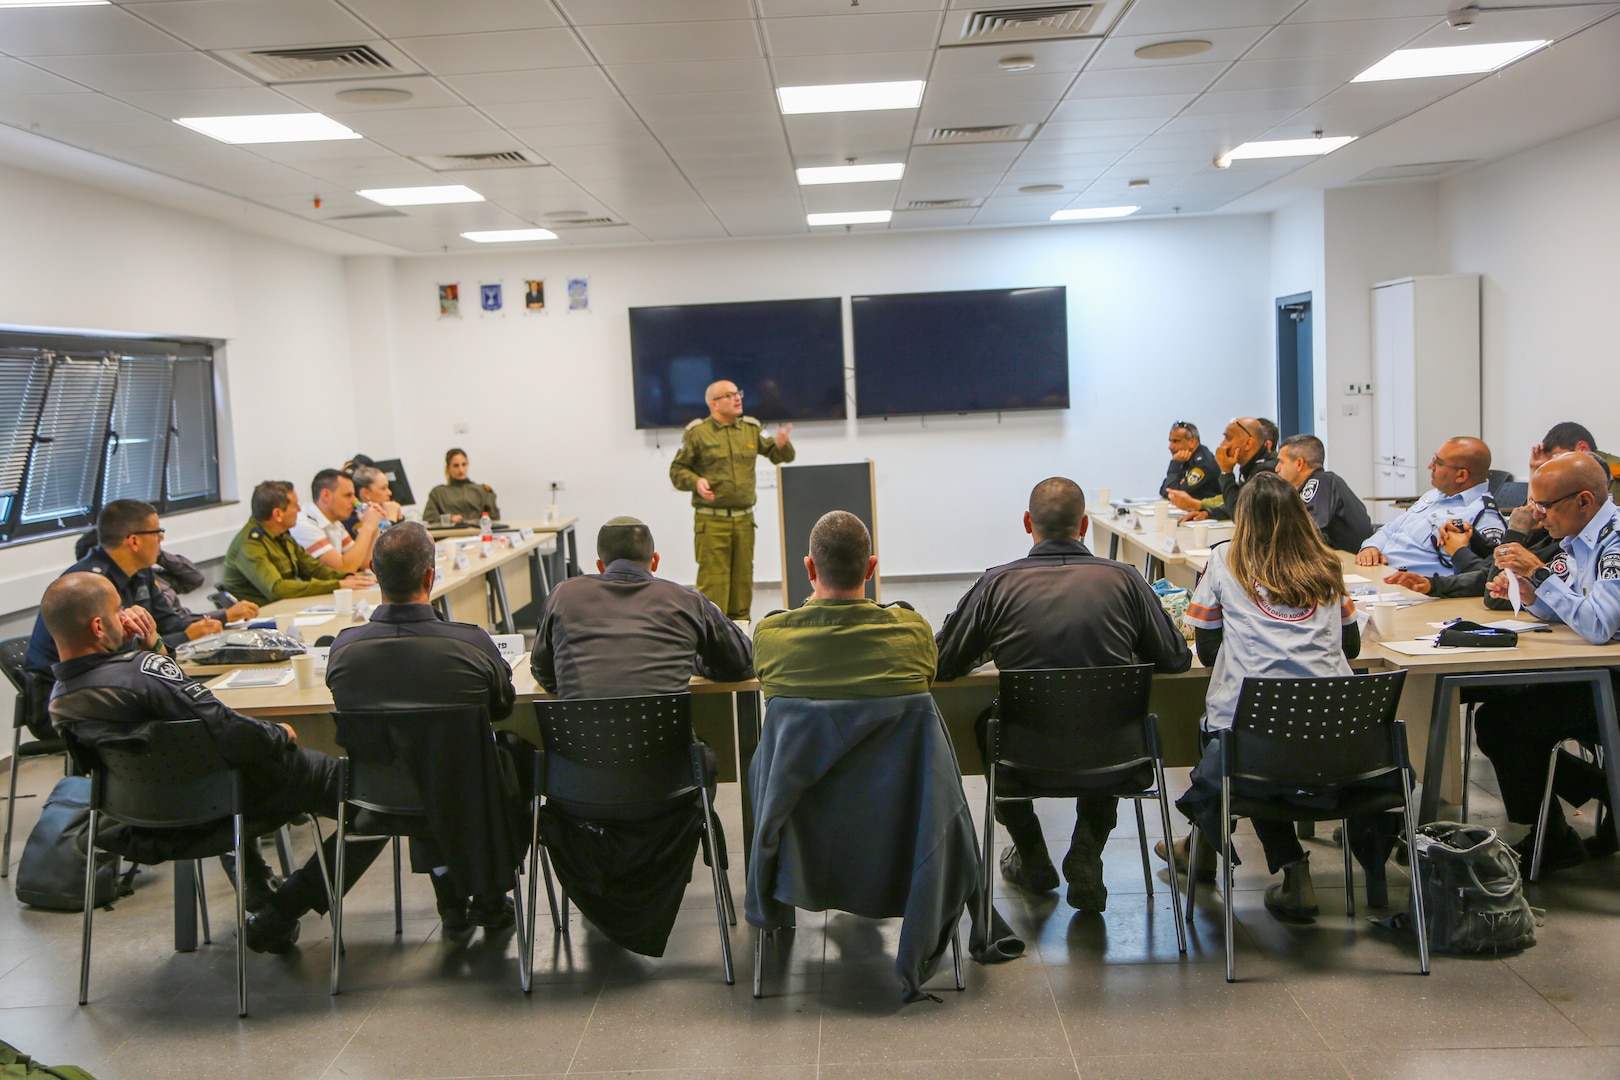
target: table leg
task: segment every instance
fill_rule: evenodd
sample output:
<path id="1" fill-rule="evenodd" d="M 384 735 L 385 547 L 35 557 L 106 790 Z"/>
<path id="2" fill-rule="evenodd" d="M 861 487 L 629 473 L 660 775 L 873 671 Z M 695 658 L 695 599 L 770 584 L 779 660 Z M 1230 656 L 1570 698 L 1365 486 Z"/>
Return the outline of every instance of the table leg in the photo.
<path id="1" fill-rule="evenodd" d="M 1164 576 L 1164 563 L 1156 556 L 1150 553 L 1146 557 L 1145 562 L 1144 575 L 1150 583 Z"/>
<path id="2" fill-rule="evenodd" d="M 1109 553 L 1108 557 L 1113 560 L 1118 560 L 1119 544 L 1119 538 L 1118 534 L 1110 532 L 1109 537 Z"/>
<path id="3" fill-rule="evenodd" d="M 172 863 L 174 894 L 173 900 L 174 916 L 174 947 L 177 952 L 196 951 L 198 937 L 197 895 L 193 860 L 180 858 Z"/>
<path id="4" fill-rule="evenodd" d="M 531 596 L 538 602 L 543 602 L 549 594 L 550 589 L 548 577 L 540 551 L 538 547 L 530 551 L 528 559 L 529 567 Z"/>
<path id="5" fill-rule="evenodd" d="M 568 525 L 559 535 L 559 553 L 562 549 L 561 538 L 565 537 L 567 546 L 567 557 L 564 572 L 563 579 L 580 575 L 582 571 L 578 560 L 577 539 L 574 526 Z"/>
<path id="6" fill-rule="evenodd" d="M 1424 823 L 1437 820 L 1450 728 L 1450 713 L 1453 709 L 1455 683 L 1451 677 L 1442 675 L 1436 678 L 1428 742 L 1424 765 L 1418 821 Z"/>
<path id="7" fill-rule="evenodd" d="M 753 756 L 757 750 L 761 731 L 761 694 L 756 691 L 740 691 L 732 694 L 737 752 L 737 772 L 741 790 L 744 866 L 746 867 L 751 856 L 754 827 L 754 811 L 749 780 L 749 770 Z"/>
<path id="8" fill-rule="evenodd" d="M 516 633 L 511 606 L 504 581 L 502 567 L 495 567 L 487 576 L 491 581 L 501 612 L 500 623 L 503 634 L 512 634 Z"/>

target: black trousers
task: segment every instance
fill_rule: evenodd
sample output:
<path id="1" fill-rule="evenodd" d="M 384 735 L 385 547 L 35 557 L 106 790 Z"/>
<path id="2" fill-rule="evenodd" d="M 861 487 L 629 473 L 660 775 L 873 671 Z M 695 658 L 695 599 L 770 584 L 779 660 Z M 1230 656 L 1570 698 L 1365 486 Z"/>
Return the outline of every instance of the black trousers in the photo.
<path id="1" fill-rule="evenodd" d="M 1584 685 L 1552 685 L 1482 692 L 1483 701 L 1475 715 L 1475 740 L 1496 771 L 1504 807 L 1511 822 L 1533 825 L 1537 821 L 1551 749 L 1568 738 L 1596 745 L 1599 737 L 1591 689 Z M 1607 799 L 1602 771 L 1563 754 L 1555 778 L 1555 793 L 1576 807 L 1594 798 Z M 1562 819 L 1562 812 L 1555 808 L 1554 829 Z"/>
<path id="2" fill-rule="evenodd" d="M 320 752 L 299 748 L 290 751 L 282 764 L 286 776 L 271 790 L 258 790 L 251 780 L 245 802 L 248 815 L 290 817 L 300 813 L 312 813 L 335 819 L 338 813 L 338 759 Z M 289 876 L 275 895 L 271 905 L 280 915 L 295 918 L 311 910 L 324 914 L 329 905 L 319 863 L 314 855 Z M 372 863 L 387 841 L 379 840 L 350 843 L 345 854 L 345 873 L 342 889 L 345 894 Z M 336 871 L 336 832 L 328 833 L 323 846 L 327 865 Z"/>

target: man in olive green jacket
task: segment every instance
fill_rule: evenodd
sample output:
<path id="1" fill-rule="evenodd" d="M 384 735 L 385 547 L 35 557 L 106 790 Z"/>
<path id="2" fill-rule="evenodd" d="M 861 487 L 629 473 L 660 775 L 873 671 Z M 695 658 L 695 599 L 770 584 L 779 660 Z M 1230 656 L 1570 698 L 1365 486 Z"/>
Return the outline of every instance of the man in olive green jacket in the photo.
<path id="1" fill-rule="evenodd" d="M 369 574 L 348 575 L 317 560 L 289 535 L 297 520 L 300 508 L 295 488 L 287 481 L 266 481 L 255 487 L 251 501 L 252 517 L 228 545 L 222 579 L 224 589 L 238 598 L 262 605 L 281 599 L 329 594 L 338 588 L 370 589 L 376 582 Z"/>
<path id="2" fill-rule="evenodd" d="M 760 421 L 743 413 L 742 393 L 732 382 L 723 380 L 710 385 L 705 392 L 711 417 L 693 421 L 685 430 L 681 447 L 670 466 L 670 478 L 676 489 L 693 492 L 695 551 L 698 567 L 696 587 L 732 619 L 751 618 L 753 583 L 755 464 L 760 455 L 777 464 L 792 462 L 797 454 L 789 441 L 792 424 L 780 424 L 773 439 L 764 435 Z"/>

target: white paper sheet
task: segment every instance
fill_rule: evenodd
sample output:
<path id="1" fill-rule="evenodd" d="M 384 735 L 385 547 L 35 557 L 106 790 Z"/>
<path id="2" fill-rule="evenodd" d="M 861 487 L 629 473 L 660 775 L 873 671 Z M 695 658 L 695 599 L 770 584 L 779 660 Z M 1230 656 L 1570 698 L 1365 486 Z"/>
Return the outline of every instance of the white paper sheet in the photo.
<path id="1" fill-rule="evenodd" d="M 318 614 L 314 615 L 300 615 L 294 617 L 294 625 L 299 628 L 323 625 L 333 620 L 333 614 Z"/>
<path id="2" fill-rule="evenodd" d="M 229 673 L 211 687 L 213 690 L 276 687 L 287 685 L 293 681 L 294 675 L 290 667 L 284 668 L 243 668 Z"/>
<path id="3" fill-rule="evenodd" d="M 1516 616 L 1522 610 L 1522 599 L 1517 577 L 1512 570 L 1503 565 L 1502 573 L 1507 583 L 1508 595 L 1513 612 Z"/>
<path id="4" fill-rule="evenodd" d="M 1352 573 L 1348 573 L 1344 575 L 1343 579 L 1346 584 L 1371 584 L 1373 580 L 1359 574 Z"/>
<path id="5" fill-rule="evenodd" d="M 1483 652 L 1500 653 L 1515 650 L 1516 646 L 1512 648 L 1492 647 L 1438 647 L 1432 639 L 1424 638 L 1410 641 L 1384 641 L 1380 644 L 1385 648 L 1408 656 L 1449 655 Z"/>

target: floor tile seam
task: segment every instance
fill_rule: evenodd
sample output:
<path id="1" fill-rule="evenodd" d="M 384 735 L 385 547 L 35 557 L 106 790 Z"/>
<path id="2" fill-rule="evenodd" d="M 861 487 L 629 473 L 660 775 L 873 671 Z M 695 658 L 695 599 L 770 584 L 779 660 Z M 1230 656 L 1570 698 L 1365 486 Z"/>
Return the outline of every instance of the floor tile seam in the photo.
<path id="1" fill-rule="evenodd" d="M 568 1064 L 564 1071 L 563 1075 L 569 1075 L 575 1072 L 574 1067 L 578 1059 L 579 1052 L 588 1033 L 595 1014 L 601 1003 L 606 984 L 598 983 L 590 1011 L 587 1015 L 582 1025 Z"/>
<path id="2" fill-rule="evenodd" d="M 1560 1007 L 1560 1003 L 1551 1000 L 1522 973 L 1514 965 L 1506 963 L 1506 958 L 1498 958 L 1495 962 L 1511 973 L 1533 993 L 1542 1000 L 1572 1027 L 1588 1040 L 1588 1044 L 1594 1046 L 1603 1045 L 1578 1022 Z"/>
<path id="3" fill-rule="evenodd" d="M 374 1003 L 356 1025 L 354 1029 L 332 1056 L 327 1065 L 317 1077 L 322 1080 L 330 1074 L 336 1063 L 347 1050 L 366 1025 L 375 1015 L 392 992 L 393 987 L 391 983 L 390 987 L 377 994 Z"/>

